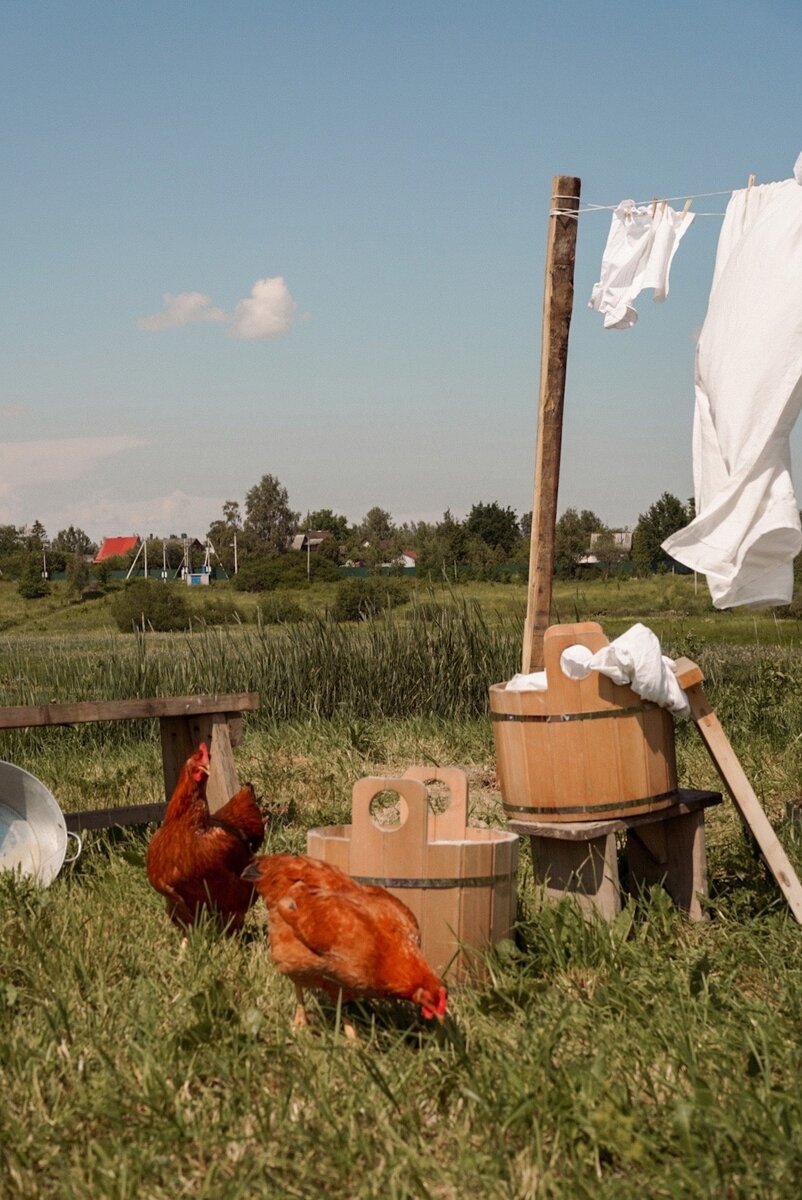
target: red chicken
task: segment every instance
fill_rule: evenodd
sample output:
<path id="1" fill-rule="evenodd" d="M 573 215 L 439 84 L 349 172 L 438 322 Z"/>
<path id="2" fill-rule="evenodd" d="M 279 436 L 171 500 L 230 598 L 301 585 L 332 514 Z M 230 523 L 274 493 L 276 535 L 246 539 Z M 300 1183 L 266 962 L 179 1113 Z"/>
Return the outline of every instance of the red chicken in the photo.
<path id="1" fill-rule="evenodd" d="M 205 793 L 210 769 L 209 753 L 205 742 L 198 749 L 184 764 L 161 825 L 149 843 L 146 862 L 148 878 L 153 887 L 166 897 L 168 914 L 173 922 L 183 927 L 193 924 L 204 909 L 212 912 L 221 926 L 233 932 L 241 927 L 246 913 L 257 897 L 253 886 L 240 877 L 264 838 L 264 823 L 252 788 L 248 783 L 218 811 L 210 815 Z"/>
<path id="2" fill-rule="evenodd" d="M 357 997 L 407 999 L 419 1005 L 424 1017 L 444 1021 L 447 1002 L 446 988 L 424 959 L 420 949 L 419 925 L 409 908 L 382 887 L 358 884 L 335 867 L 308 857 L 279 854 L 258 857 L 243 871 L 243 879 L 254 884 L 268 907 L 270 951 L 277 969 L 295 983 L 297 1006 L 293 1024 L 298 1027 L 308 1024 L 303 992 L 305 988 L 319 988 L 335 999 L 341 990 L 344 1002 Z M 351 1024 L 344 1023 L 345 1034 L 353 1039 L 356 1035 Z"/>

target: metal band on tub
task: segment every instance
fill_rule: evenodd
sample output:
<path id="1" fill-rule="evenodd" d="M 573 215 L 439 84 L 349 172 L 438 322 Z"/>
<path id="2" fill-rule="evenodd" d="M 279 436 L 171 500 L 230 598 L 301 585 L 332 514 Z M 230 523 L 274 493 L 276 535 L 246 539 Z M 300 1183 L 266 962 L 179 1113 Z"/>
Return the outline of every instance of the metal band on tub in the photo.
<path id="1" fill-rule="evenodd" d="M 490 721 L 506 722 L 510 721 L 517 722 L 559 723 L 600 719 L 615 719 L 651 710 L 660 707 L 655 704 L 647 702 L 642 704 L 624 708 L 564 714 L 526 714 L 490 712 Z"/>
<path id="2" fill-rule="evenodd" d="M 492 876 L 457 878 L 437 878 L 431 879 L 394 878 L 351 876 L 353 880 L 358 883 L 379 886 L 387 888 L 416 888 L 439 889 L 488 887 L 503 879 L 510 879 L 509 874 Z"/>
<path id="3" fill-rule="evenodd" d="M 586 804 L 579 806 L 542 807 L 530 806 L 517 806 L 504 803 L 502 808 L 509 813 L 548 814 L 574 814 L 602 812 L 612 808 L 619 810 L 630 809 L 638 806 L 658 804 L 670 798 L 677 797 L 676 788 L 660 794 L 623 801 L 618 801 L 614 799 L 598 804 Z"/>

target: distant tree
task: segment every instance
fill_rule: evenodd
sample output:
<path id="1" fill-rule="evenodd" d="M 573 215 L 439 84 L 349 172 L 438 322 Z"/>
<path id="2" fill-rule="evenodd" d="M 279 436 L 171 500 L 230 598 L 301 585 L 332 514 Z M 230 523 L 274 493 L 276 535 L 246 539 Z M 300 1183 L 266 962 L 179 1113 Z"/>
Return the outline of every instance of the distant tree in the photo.
<path id="1" fill-rule="evenodd" d="M 395 528 L 392 516 L 385 510 L 375 505 L 364 516 L 358 527 L 360 540 L 370 542 L 372 546 L 389 540 Z"/>
<path id="2" fill-rule="evenodd" d="M 481 502 L 473 505 L 465 521 L 465 529 L 469 537 L 479 538 L 492 549 L 500 549 L 506 554 L 510 554 L 520 538 L 520 530 L 516 514 L 510 507 L 503 508 L 495 502 L 486 504 Z"/>
<path id="3" fill-rule="evenodd" d="M 47 580 L 43 576 L 41 558 L 36 552 L 28 556 L 23 566 L 18 585 L 18 592 L 25 599 L 37 599 L 48 595 L 50 590 Z"/>
<path id="4" fill-rule="evenodd" d="M 662 549 L 661 545 L 664 540 L 687 524 L 690 519 L 688 508 L 673 494 L 664 492 L 658 501 L 653 504 L 645 514 L 641 514 L 633 534 L 633 545 L 632 556 L 638 571 L 643 574 L 667 570 L 673 561 Z"/>
<path id="5" fill-rule="evenodd" d="M 97 546 L 82 529 L 70 525 L 67 529 L 59 531 L 50 543 L 50 549 L 68 554 L 90 555 L 97 551 Z"/>
<path id="6" fill-rule="evenodd" d="M 262 551 L 274 555 L 284 553 L 287 549 L 287 543 L 295 528 L 300 515 L 290 509 L 287 489 L 272 474 L 266 474 L 245 496 L 245 515 L 244 530 L 252 535 L 259 544 Z"/>
<path id="7" fill-rule="evenodd" d="M 332 533 L 334 539 L 339 545 L 347 542 L 350 532 L 349 523 L 347 517 L 335 514 L 330 508 L 308 512 L 304 520 L 304 530 L 327 530 Z"/>
<path id="8" fill-rule="evenodd" d="M 468 560 L 472 543 L 463 523 L 455 520 L 450 510 L 446 510 L 441 521 L 436 524 L 420 522 L 415 530 L 414 543 L 417 553 L 417 575 L 444 575 L 453 580 L 453 573 L 458 565 L 464 565 Z"/>
<path id="9" fill-rule="evenodd" d="M 24 546 L 24 529 L 19 529 L 15 526 L 10 524 L 0 525 L 0 555 L 12 554 L 17 552 Z"/>
<path id="10" fill-rule="evenodd" d="M 521 516 L 519 523 L 522 538 L 527 541 L 531 538 L 532 518 L 532 512 L 530 511 Z"/>
<path id="11" fill-rule="evenodd" d="M 555 574 L 561 578 L 568 578 L 574 575 L 580 558 L 589 552 L 591 533 L 602 531 L 605 527 L 599 518 L 590 510 L 583 510 L 580 514 L 575 508 L 568 508 L 557 521 L 555 527 Z"/>
<path id="12" fill-rule="evenodd" d="M 26 548 L 31 551 L 41 551 L 47 544 L 47 534 L 45 528 L 40 521 L 35 520 L 31 526 L 25 532 L 25 540 Z"/>
<path id="13" fill-rule="evenodd" d="M 83 553 L 74 553 L 68 558 L 66 568 L 66 580 L 69 591 L 76 597 L 80 597 L 90 581 L 90 573 L 89 566 Z"/>
<path id="14" fill-rule="evenodd" d="M 263 550 L 255 536 L 244 531 L 240 506 L 237 501 L 227 500 L 223 503 L 222 518 L 211 523 L 206 536 L 211 543 L 225 570 L 231 575 L 234 571 L 235 562 L 234 545 L 236 538 L 237 554 L 237 566 L 249 553 Z"/>
<path id="15" fill-rule="evenodd" d="M 230 500 L 226 500 L 223 505 L 223 520 L 226 525 L 231 528 L 237 530 L 242 529 L 242 518 L 240 506 L 238 501 Z"/>

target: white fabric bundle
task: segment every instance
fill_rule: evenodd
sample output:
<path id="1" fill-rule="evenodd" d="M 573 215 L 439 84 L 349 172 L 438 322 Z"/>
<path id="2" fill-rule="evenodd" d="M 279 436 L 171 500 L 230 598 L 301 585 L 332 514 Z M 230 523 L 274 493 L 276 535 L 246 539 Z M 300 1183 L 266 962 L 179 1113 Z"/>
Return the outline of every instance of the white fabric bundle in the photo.
<path id="1" fill-rule="evenodd" d="M 662 654 L 659 641 L 654 632 L 638 622 L 618 638 L 595 653 L 581 645 L 570 646 L 561 654 L 560 665 L 563 673 L 570 678 L 577 680 L 587 677 L 592 670 L 597 670 L 619 685 L 628 685 L 642 698 L 669 709 L 675 716 L 689 716 L 690 709 L 687 699 L 675 676 L 673 660 Z M 530 674 L 517 674 L 507 683 L 506 691 L 547 691 L 546 672 L 542 671 Z"/>

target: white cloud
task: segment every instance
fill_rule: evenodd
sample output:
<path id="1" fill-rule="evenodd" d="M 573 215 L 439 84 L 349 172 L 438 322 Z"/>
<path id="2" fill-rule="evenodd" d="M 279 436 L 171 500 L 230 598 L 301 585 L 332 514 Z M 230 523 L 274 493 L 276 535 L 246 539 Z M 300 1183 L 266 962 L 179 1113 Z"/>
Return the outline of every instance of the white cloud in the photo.
<path id="1" fill-rule="evenodd" d="M 97 436 L 0 443 L 0 478 L 5 494 L 17 488 L 42 486 L 55 482 L 74 481 L 86 475 L 96 463 L 112 455 L 146 445 L 145 439 L 131 436 Z"/>
<path id="2" fill-rule="evenodd" d="M 145 446 L 147 442 L 142 438 L 124 435 L 120 436 L 81 437 L 14 442 L 0 442 L 0 523 L 27 524 L 37 516 L 47 524 L 44 514 L 72 484 L 80 488 L 78 495 L 84 496 L 82 481 L 107 459 L 116 455 Z M 49 514 L 49 519 L 58 522 L 59 529 L 70 523 L 70 519 L 61 520 L 60 510 Z"/>
<path id="3" fill-rule="evenodd" d="M 225 497 L 196 496 L 177 489 L 165 495 L 133 498 L 105 489 L 83 497 L 70 505 L 68 522 L 85 529 L 94 540 L 98 541 L 105 536 L 118 536 L 135 533 L 144 536 L 151 533 L 158 536 L 184 532 L 202 539 L 211 523 L 220 517 Z M 42 519 L 48 531 L 50 527 L 45 515 Z M 53 521 L 54 529 L 59 521 Z"/>
<path id="4" fill-rule="evenodd" d="M 260 279 L 252 286 L 250 298 L 241 300 L 236 307 L 229 335 L 241 339 L 271 339 L 281 337 L 288 333 L 294 321 L 297 306 L 290 293 L 282 276 Z"/>
<path id="5" fill-rule="evenodd" d="M 186 292 L 175 295 L 164 294 L 164 311 L 138 319 L 137 324 L 138 328 L 151 332 L 180 327 L 196 323 L 224 322 L 230 319 L 222 309 L 212 306 L 212 301 L 210 296 L 197 292 Z"/>

